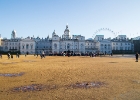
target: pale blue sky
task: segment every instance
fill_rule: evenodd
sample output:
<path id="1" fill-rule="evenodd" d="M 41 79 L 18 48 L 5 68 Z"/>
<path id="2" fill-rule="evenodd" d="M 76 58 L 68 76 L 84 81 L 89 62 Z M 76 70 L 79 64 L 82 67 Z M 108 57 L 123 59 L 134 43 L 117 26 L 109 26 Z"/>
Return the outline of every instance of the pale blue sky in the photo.
<path id="1" fill-rule="evenodd" d="M 134 37 L 140 35 L 140 0 L 0 0 L 0 34 L 4 37 L 10 38 L 12 30 L 15 29 L 17 32 L 17 36 L 20 37 L 34 36 L 36 37 L 38 36 L 42 38 L 42 37 L 46 37 L 49 35 L 51 38 L 51 35 L 55 28 L 57 34 L 60 36 L 63 34 L 66 27 L 67 22 L 68 23 L 70 31 L 71 31 L 71 35 L 81 34 L 87 38 L 92 38 L 93 35 L 96 30 L 103 28 L 109 28 L 113 31 L 115 32 L 119 32 L 118 34 L 122 35 L 126 35 L 129 37 Z M 114 36 L 111 32 L 105 31 L 101 31 L 96 34 L 99 35 L 105 35 L 105 37 L 114 37 Z"/>

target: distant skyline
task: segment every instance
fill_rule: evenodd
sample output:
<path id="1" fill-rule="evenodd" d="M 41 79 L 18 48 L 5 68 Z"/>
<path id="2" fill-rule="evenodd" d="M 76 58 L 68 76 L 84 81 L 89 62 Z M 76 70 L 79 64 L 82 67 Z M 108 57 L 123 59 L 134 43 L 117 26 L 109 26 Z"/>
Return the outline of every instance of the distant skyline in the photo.
<path id="1" fill-rule="evenodd" d="M 17 33 L 17 37 L 22 37 L 24 38 L 28 36 L 32 36 L 34 35 L 35 37 L 39 36 L 40 38 L 44 38 L 48 36 L 48 35 L 51 37 L 54 30 L 55 30 L 57 35 L 62 36 L 66 27 L 67 23 L 68 24 L 71 35 L 80 35 L 85 36 L 86 39 L 90 38 L 94 38 L 91 36 L 99 35 L 103 35 L 106 37 L 104 38 L 111 37 L 115 37 L 113 33 L 110 31 L 104 31 L 96 32 L 99 30 L 105 28 L 110 29 L 118 35 L 127 35 L 127 37 L 132 38 L 138 36 L 140 36 L 140 15 L 139 10 L 140 8 L 139 3 L 140 5 L 140 0 L 0 0 L 0 33 L 3 38 L 5 37 L 10 38 L 11 38 L 11 36 L 12 30 L 16 30 Z M 97 32 L 97 34 L 94 33 Z"/>

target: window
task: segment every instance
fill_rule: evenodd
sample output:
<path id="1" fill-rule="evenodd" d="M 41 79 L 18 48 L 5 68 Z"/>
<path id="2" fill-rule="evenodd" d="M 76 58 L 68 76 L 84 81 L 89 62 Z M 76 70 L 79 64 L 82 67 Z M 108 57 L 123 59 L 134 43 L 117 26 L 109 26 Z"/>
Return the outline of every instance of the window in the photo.
<path id="1" fill-rule="evenodd" d="M 29 44 L 26 44 L 26 49 L 29 49 Z"/>
<path id="2" fill-rule="evenodd" d="M 81 50 L 83 48 L 83 44 L 81 44 Z"/>
<path id="3" fill-rule="evenodd" d="M 6 51 L 8 48 L 6 45 L 5 47 Z"/>
<path id="4" fill-rule="evenodd" d="M 123 47 L 120 47 L 120 50 L 123 50 Z"/>
<path id="5" fill-rule="evenodd" d="M 57 49 L 57 44 L 54 44 L 54 49 Z"/>
<path id="6" fill-rule="evenodd" d="M 31 49 L 33 49 L 33 45 L 31 45 Z"/>
<path id="7" fill-rule="evenodd" d="M 67 47 L 67 49 L 70 49 L 70 44 L 68 44 Z"/>
<path id="8" fill-rule="evenodd" d="M 113 47 L 113 50 L 115 50 L 115 47 Z"/>
<path id="9" fill-rule="evenodd" d="M 127 47 L 125 47 L 125 50 L 127 50 Z"/>

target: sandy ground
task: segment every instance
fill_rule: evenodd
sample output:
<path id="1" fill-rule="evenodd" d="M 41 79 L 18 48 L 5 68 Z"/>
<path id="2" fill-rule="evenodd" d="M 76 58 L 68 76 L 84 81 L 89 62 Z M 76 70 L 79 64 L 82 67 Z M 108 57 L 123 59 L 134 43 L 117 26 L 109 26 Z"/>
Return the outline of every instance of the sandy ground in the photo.
<path id="1" fill-rule="evenodd" d="M 40 59 L 40 57 L 36 58 L 35 56 L 31 55 L 26 57 L 21 55 L 20 58 L 16 58 L 7 60 L 7 56 L 3 56 L 0 60 L 0 100 L 140 100 L 140 62 L 135 62 L 135 58 L 133 56 L 129 57 L 113 56 L 115 57 L 98 57 L 94 58 L 88 57 L 69 57 L 49 56 L 45 57 L 47 58 Z M 92 82 L 93 83 L 104 83 L 100 84 L 90 86 Z M 84 86 L 86 82 L 88 85 Z M 77 86 L 79 82 L 79 86 Z"/>

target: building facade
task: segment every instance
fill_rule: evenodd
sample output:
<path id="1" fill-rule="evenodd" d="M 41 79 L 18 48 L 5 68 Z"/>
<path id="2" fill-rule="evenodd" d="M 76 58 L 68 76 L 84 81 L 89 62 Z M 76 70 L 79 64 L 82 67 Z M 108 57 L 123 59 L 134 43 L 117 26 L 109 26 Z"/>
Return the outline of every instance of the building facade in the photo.
<path id="1" fill-rule="evenodd" d="M 130 41 L 127 37 L 126 39 L 126 35 L 120 35 L 115 39 L 113 39 L 111 40 L 112 44 L 112 51 L 115 53 L 132 53 L 134 50 L 134 45 L 131 40 Z"/>
<path id="2" fill-rule="evenodd" d="M 64 31 L 64 35 L 63 33 L 62 37 L 60 37 L 56 34 L 55 30 L 52 34 L 52 52 L 53 54 L 67 52 L 68 50 L 72 53 L 85 53 L 85 37 L 80 35 L 72 35 L 72 36 L 71 38 L 70 31 L 68 28 L 68 25 L 67 25 L 65 30 Z"/>
<path id="3" fill-rule="evenodd" d="M 94 53 L 100 53 L 109 54 L 113 52 L 114 53 L 132 53 L 134 50 L 134 45 L 132 41 L 125 36 L 127 35 L 118 35 L 116 38 L 112 39 L 106 39 L 105 40 L 104 35 L 96 35 L 94 39 L 85 39 L 85 37 L 80 35 L 71 35 L 67 24 L 65 29 L 64 30 L 64 34 L 63 32 L 62 36 L 58 36 L 55 30 L 53 31 L 51 39 L 48 35 L 46 38 L 38 38 L 40 37 L 35 38 L 34 36 L 32 37 L 22 38 L 18 38 L 15 30 L 13 30 L 11 35 L 11 39 L 3 38 L 5 39 L 0 38 L 0 51 L 7 52 L 18 52 L 18 51 L 22 54 L 41 54 L 43 50 L 43 52 L 48 55 L 51 54 L 57 54 L 66 53 L 67 51 L 71 51 L 69 52 L 77 54 Z"/>
<path id="4" fill-rule="evenodd" d="M 23 54 L 35 54 L 35 42 L 32 38 L 31 40 L 30 37 L 28 37 L 26 38 L 21 40 L 20 43 L 20 53 Z"/>

